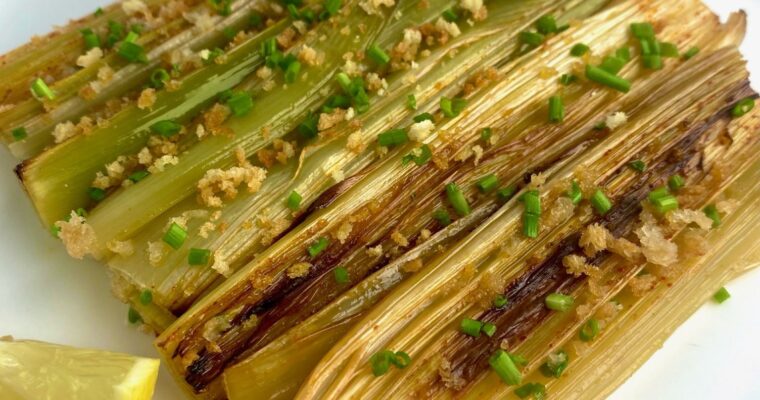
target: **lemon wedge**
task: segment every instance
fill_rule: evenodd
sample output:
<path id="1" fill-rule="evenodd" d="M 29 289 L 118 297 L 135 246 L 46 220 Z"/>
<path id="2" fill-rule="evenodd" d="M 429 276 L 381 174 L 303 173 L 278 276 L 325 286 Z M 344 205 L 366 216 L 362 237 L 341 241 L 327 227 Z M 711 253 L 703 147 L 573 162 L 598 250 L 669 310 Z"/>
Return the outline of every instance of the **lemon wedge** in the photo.
<path id="1" fill-rule="evenodd" d="M 159 360 L 98 350 L 83 349 L 34 341 L 15 341 L 0 337 L 0 399 L 9 400 L 43 400 L 48 399 L 75 400 L 151 400 L 159 369 Z"/>

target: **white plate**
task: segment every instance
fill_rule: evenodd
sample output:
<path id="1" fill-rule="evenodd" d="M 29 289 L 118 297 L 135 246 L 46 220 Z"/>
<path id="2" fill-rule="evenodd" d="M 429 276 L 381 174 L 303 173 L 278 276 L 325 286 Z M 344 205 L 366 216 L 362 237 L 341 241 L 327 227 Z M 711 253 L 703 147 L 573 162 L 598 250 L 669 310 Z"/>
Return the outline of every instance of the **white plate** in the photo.
<path id="1" fill-rule="evenodd" d="M 150 338 L 138 332 L 126 323 L 126 307 L 110 295 L 108 281 L 103 267 L 92 261 L 80 262 L 71 259 L 39 223 L 30 202 L 19 185 L 13 172 L 15 161 L 6 151 L 0 151 L 0 208 L 4 229 L 0 230 L 0 336 L 8 334 L 16 337 L 113 350 L 155 357 Z M 659 352 L 610 398 L 617 400 L 638 399 L 760 399 L 760 340 L 760 320 L 757 316 L 757 288 L 760 284 L 760 271 L 755 271 L 728 285 L 732 298 L 722 305 L 706 304 L 668 340 Z M 64 23 L 67 19 L 79 17 L 105 4 L 105 0 L 0 0 L 0 55 L 25 42 L 33 35 L 47 33 L 52 25 Z M 731 11 L 742 8 L 748 11 L 750 19 L 748 36 L 742 49 L 756 78 L 760 75 L 760 3 L 756 0 L 707 0 L 723 18 Z M 182 394 L 163 369 L 155 394 L 155 400 L 180 399 Z"/>

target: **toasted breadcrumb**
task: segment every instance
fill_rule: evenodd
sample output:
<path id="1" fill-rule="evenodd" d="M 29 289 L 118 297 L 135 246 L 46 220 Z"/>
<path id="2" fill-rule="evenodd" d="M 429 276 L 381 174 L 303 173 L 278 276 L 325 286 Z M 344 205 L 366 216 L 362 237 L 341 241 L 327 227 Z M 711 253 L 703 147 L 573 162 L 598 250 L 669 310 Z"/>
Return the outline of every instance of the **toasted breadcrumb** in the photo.
<path id="1" fill-rule="evenodd" d="M 706 216 L 705 212 L 688 209 L 678 209 L 667 213 L 665 217 L 668 224 L 671 229 L 676 230 L 680 229 L 692 223 L 694 223 L 704 230 L 710 230 L 713 225 L 713 220 Z"/>
<path id="2" fill-rule="evenodd" d="M 164 155 L 155 160 L 153 164 L 149 168 L 148 166 L 148 171 L 152 174 L 156 174 L 164 171 L 167 166 L 172 165 L 176 165 L 179 163 L 179 159 L 175 156 L 169 155 Z"/>
<path id="3" fill-rule="evenodd" d="M 75 65 L 85 68 L 89 67 L 93 65 L 99 61 L 103 56 L 103 51 L 99 47 L 95 47 L 89 50 L 85 54 L 78 57 Z"/>
<path id="4" fill-rule="evenodd" d="M 592 275 L 596 269 L 591 265 L 587 264 L 585 257 L 579 255 L 571 254 L 566 256 L 562 260 L 562 265 L 566 268 L 567 272 L 577 277 L 584 275 Z"/>
<path id="5" fill-rule="evenodd" d="M 405 263 L 401 266 L 401 270 L 408 273 L 413 273 L 418 271 L 423 268 L 423 263 L 421 259 L 417 258 L 415 258 L 415 259 Z"/>
<path id="6" fill-rule="evenodd" d="M 115 72 L 110 66 L 106 65 L 99 69 L 97 75 L 98 81 L 102 83 L 106 83 L 110 82 L 113 78 Z"/>
<path id="7" fill-rule="evenodd" d="M 670 266 L 674 264 L 678 261 L 678 248 L 676 244 L 666 239 L 662 230 L 658 225 L 654 224 L 646 223 L 634 232 L 638 237 L 642 247 L 642 251 L 648 262 L 661 266 Z"/>
<path id="8" fill-rule="evenodd" d="M 112 240 L 107 243 L 107 248 L 112 252 L 118 255 L 123 256 L 129 256 L 134 254 L 134 246 L 131 240 L 122 241 L 116 240 Z"/>
<path id="9" fill-rule="evenodd" d="M 342 244 L 344 244 L 348 238 L 351 232 L 353 227 L 350 222 L 343 222 L 339 227 L 333 236 Z"/>
<path id="10" fill-rule="evenodd" d="M 608 240 L 611 235 L 608 230 L 599 224 L 595 223 L 586 227 L 582 232 L 579 244 L 583 249 L 586 256 L 590 257 L 603 250 L 607 249 Z"/>
<path id="11" fill-rule="evenodd" d="M 446 358 L 442 359 L 438 369 L 438 374 L 446 387 L 455 391 L 458 391 L 465 387 L 466 381 L 461 375 L 459 371 L 452 368 L 451 364 Z"/>
<path id="12" fill-rule="evenodd" d="M 306 276 L 309 272 L 312 266 L 310 263 L 304 262 L 299 263 L 295 264 L 288 268 L 286 272 L 287 276 L 291 279 L 300 278 Z"/>
<path id="13" fill-rule="evenodd" d="M 86 222 L 85 218 L 72 211 L 68 221 L 58 221 L 54 224 L 59 230 L 58 236 L 61 240 L 70 256 L 77 259 L 81 259 L 88 254 L 92 254 L 97 242 L 94 229 Z"/>
<path id="14" fill-rule="evenodd" d="M 449 22 L 441 17 L 436 21 L 435 26 L 439 31 L 444 32 L 451 36 L 455 38 L 461 35 L 461 32 L 457 24 L 453 22 Z"/>
<path id="15" fill-rule="evenodd" d="M 150 11 L 147 5 L 141 0 L 124 0 L 121 5 L 123 10 L 125 14 L 132 17 L 137 16 L 150 16 Z"/>
<path id="16" fill-rule="evenodd" d="M 226 277 L 230 276 L 232 271 L 228 263 L 224 258 L 220 256 L 215 253 L 214 256 L 214 261 L 211 268 L 220 274 Z"/>
<path id="17" fill-rule="evenodd" d="M 315 50 L 311 47 L 307 45 L 303 45 L 301 49 L 298 54 L 298 59 L 303 63 L 308 66 L 314 66 L 322 64 L 322 56 Z"/>
<path id="18" fill-rule="evenodd" d="M 254 193 L 258 191 L 267 175 L 267 171 L 259 167 L 255 167 L 246 162 L 244 165 L 229 168 L 225 170 L 221 169 L 214 169 L 208 170 L 202 179 L 198 182 L 197 187 L 199 191 L 201 202 L 206 205 L 212 207 L 221 207 L 223 203 L 221 198 L 216 193 L 224 193 L 225 197 L 229 199 L 234 199 L 238 192 L 237 187 L 244 182 L 247 186 L 249 192 Z"/>
<path id="19" fill-rule="evenodd" d="M 473 155 L 474 153 L 474 165 L 478 165 L 484 153 L 484 152 L 483 148 L 479 145 L 475 145 L 471 148 Z"/>
<path id="20" fill-rule="evenodd" d="M 433 122 L 429 120 L 423 120 L 425 121 L 418 122 L 411 125 L 408 132 L 408 136 L 410 140 L 417 142 L 422 142 L 432 133 L 435 128 L 435 126 Z"/>
<path id="21" fill-rule="evenodd" d="M 149 109 L 155 104 L 156 98 L 156 90 L 152 88 L 145 88 L 141 93 L 138 99 L 137 104 L 138 108 L 142 110 Z"/>
<path id="22" fill-rule="evenodd" d="M 319 118 L 318 127 L 318 131 L 324 131 L 332 128 L 341 122 L 345 120 L 345 115 L 346 111 L 337 107 L 332 113 L 321 113 Z"/>
<path id="23" fill-rule="evenodd" d="M 381 6 L 389 7 L 393 7 L 395 4 L 395 0 L 362 0 L 359 4 L 362 9 L 369 15 L 381 15 L 382 13 Z"/>
<path id="24" fill-rule="evenodd" d="M 645 274 L 647 275 L 636 276 L 630 280 L 628 286 L 632 294 L 636 297 L 640 297 L 644 296 L 647 292 L 651 291 L 656 286 L 657 282 L 657 277 L 653 275 Z"/>
<path id="25" fill-rule="evenodd" d="M 228 128 L 222 126 L 231 113 L 230 109 L 226 106 L 218 103 L 216 103 L 211 109 L 203 114 L 203 117 L 205 129 L 213 135 L 219 135 L 228 133 Z"/>
<path id="26" fill-rule="evenodd" d="M 56 125 L 53 132 L 55 143 L 60 143 L 80 133 L 75 124 L 70 121 L 66 121 Z"/>
<path id="27" fill-rule="evenodd" d="M 402 247 L 406 247 L 410 244 L 408 240 L 402 233 L 398 231 L 394 231 L 391 235 L 391 239 L 398 245 Z"/>
<path id="28" fill-rule="evenodd" d="M 627 123 L 628 119 L 626 113 L 622 112 L 616 112 L 606 117 L 605 122 L 606 127 L 611 130 L 615 130 L 626 123 Z"/>
<path id="29" fill-rule="evenodd" d="M 363 152 L 366 148 L 366 144 L 363 142 L 361 132 L 357 131 L 352 133 L 348 136 L 347 141 L 346 148 L 355 154 L 359 154 Z"/>
<path id="30" fill-rule="evenodd" d="M 367 254 L 372 257 L 379 257 L 383 255 L 383 249 L 382 244 L 376 245 L 378 246 L 368 248 L 367 250 Z"/>
<path id="31" fill-rule="evenodd" d="M 203 32 L 208 32 L 213 30 L 216 23 L 214 17 L 207 11 L 205 10 L 201 12 L 187 12 L 183 14 L 183 17 L 200 31 Z"/>
<path id="32" fill-rule="evenodd" d="M 427 240 L 432 236 L 432 232 L 430 230 L 426 229 L 422 229 L 420 232 L 419 237 L 419 241 L 423 242 Z"/>
<path id="33" fill-rule="evenodd" d="M 156 242 L 148 242 L 146 250 L 148 256 L 149 262 L 153 267 L 158 267 L 160 264 L 164 256 L 166 251 L 166 247 L 163 242 L 158 241 Z"/>
<path id="34" fill-rule="evenodd" d="M 257 218 L 257 226 L 262 230 L 260 243 L 266 246 L 271 244 L 274 240 L 276 238 L 290 226 L 290 222 L 286 219 L 282 217 L 279 217 L 272 219 L 262 215 Z"/>

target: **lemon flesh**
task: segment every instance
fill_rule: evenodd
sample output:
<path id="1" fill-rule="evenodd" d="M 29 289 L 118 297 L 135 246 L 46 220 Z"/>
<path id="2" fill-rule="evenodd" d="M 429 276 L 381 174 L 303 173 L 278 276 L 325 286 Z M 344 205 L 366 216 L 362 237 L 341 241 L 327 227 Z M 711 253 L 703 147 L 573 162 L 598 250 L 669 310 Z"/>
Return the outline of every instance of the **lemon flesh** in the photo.
<path id="1" fill-rule="evenodd" d="M 32 341 L 16 341 L 0 340 L 0 400 L 45 400 L 49 399 L 106 400 L 151 400 L 159 369 L 159 360 L 139 357 L 129 355 L 98 350 L 84 349 Z"/>

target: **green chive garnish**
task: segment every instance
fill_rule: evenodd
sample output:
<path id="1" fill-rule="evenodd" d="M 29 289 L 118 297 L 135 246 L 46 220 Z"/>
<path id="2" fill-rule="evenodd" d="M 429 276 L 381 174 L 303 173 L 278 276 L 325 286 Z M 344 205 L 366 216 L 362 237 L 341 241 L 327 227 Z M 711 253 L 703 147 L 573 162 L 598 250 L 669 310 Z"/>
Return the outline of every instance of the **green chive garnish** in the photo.
<path id="1" fill-rule="evenodd" d="M 289 194 L 289 195 L 287 199 L 286 200 L 286 204 L 288 208 L 292 211 L 296 211 L 299 210 L 302 199 L 302 196 L 294 190 Z"/>
<path id="2" fill-rule="evenodd" d="M 151 290 L 145 289 L 140 293 L 139 298 L 140 303 L 144 305 L 149 305 L 152 301 L 153 298 Z"/>
<path id="3" fill-rule="evenodd" d="M 718 212 L 717 207 L 713 204 L 709 204 L 711 205 L 706 206 L 703 211 L 707 217 L 708 217 L 713 220 L 713 228 L 717 227 L 721 225 L 721 218 Z"/>
<path id="4" fill-rule="evenodd" d="M 151 174 L 146 170 L 138 170 L 140 171 L 136 171 L 129 175 L 128 179 L 134 183 L 136 183 L 144 179 Z"/>
<path id="5" fill-rule="evenodd" d="M 321 237 L 315 242 L 309 246 L 307 250 L 311 258 L 315 257 L 322 253 L 329 245 L 329 239 L 326 237 Z"/>
<path id="6" fill-rule="evenodd" d="M 176 223 L 172 223 L 168 230 L 166 232 L 163 237 L 163 241 L 171 247 L 176 250 L 180 248 L 183 244 L 187 237 L 187 231 Z"/>
<path id="7" fill-rule="evenodd" d="M 519 39 L 521 43 L 527 45 L 531 48 L 537 47 L 542 44 L 545 38 L 544 35 L 534 32 L 524 31 L 519 33 Z"/>
<path id="8" fill-rule="evenodd" d="M 578 182 L 574 181 L 571 183 L 571 187 L 568 192 L 567 195 L 571 200 L 574 205 L 576 205 L 580 203 L 582 199 L 582 191 Z"/>
<path id="9" fill-rule="evenodd" d="M 450 225 L 452 221 L 448 211 L 447 211 L 443 209 L 438 209 L 440 210 L 436 210 L 433 214 L 433 218 L 443 227 Z"/>
<path id="10" fill-rule="evenodd" d="M 12 130 L 11 133 L 12 136 L 15 141 L 19 141 L 25 139 L 28 135 L 26 129 L 23 127 L 19 127 Z"/>
<path id="11" fill-rule="evenodd" d="M 448 118 L 453 118 L 459 115 L 463 111 L 466 106 L 466 100 L 459 98 L 453 98 L 441 97 L 440 102 L 440 108 L 443 114 Z"/>
<path id="12" fill-rule="evenodd" d="M 142 321 L 142 318 L 140 314 L 135 309 L 130 306 L 128 310 L 128 321 L 130 324 L 134 324 L 138 323 Z"/>
<path id="13" fill-rule="evenodd" d="M 505 296 L 500 294 L 495 297 L 492 303 L 495 308 L 501 308 L 505 306 L 508 302 L 508 300 Z"/>
<path id="14" fill-rule="evenodd" d="M 100 47 L 100 38 L 91 28 L 87 28 L 80 30 L 81 35 L 82 34 L 85 45 L 85 50 L 89 50 L 96 47 Z"/>
<path id="15" fill-rule="evenodd" d="M 460 323 L 460 328 L 461 332 L 473 337 L 480 337 L 480 332 L 483 324 L 479 321 L 467 318 L 464 318 Z"/>
<path id="16" fill-rule="evenodd" d="M 347 268 L 343 267 L 336 267 L 333 272 L 336 283 L 340 284 L 344 284 L 349 282 L 349 276 Z"/>
<path id="17" fill-rule="evenodd" d="M 493 133 L 491 128 L 490 127 L 486 127 L 481 130 L 481 140 L 485 142 L 489 142 L 491 138 Z"/>
<path id="18" fill-rule="evenodd" d="M 481 329 L 481 330 L 486 336 L 491 337 L 496 333 L 496 325 L 495 325 L 491 323 L 484 323 Z"/>
<path id="19" fill-rule="evenodd" d="M 598 320 L 594 319 L 589 319 L 581 328 L 579 332 L 579 337 L 581 341 L 586 342 L 592 341 L 596 337 L 600 331 L 600 325 Z"/>
<path id="20" fill-rule="evenodd" d="M 456 184 L 452 182 L 446 185 L 445 189 L 448 200 L 451 205 L 459 216 L 464 216 L 468 215 L 471 211 L 470 207 L 462 191 Z"/>
<path id="21" fill-rule="evenodd" d="M 564 74 L 560 76 L 559 81 L 561 84 L 566 86 L 569 85 L 574 82 L 577 81 L 577 77 L 575 75 L 571 74 Z"/>
<path id="22" fill-rule="evenodd" d="M 531 238 L 537 238 L 539 231 L 539 216 L 534 214 L 523 213 L 523 233 L 526 237 Z"/>
<path id="23" fill-rule="evenodd" d="M 408 108 L 412 110 L 417 110 L 417 103 L 416 98 L 414 94 L 409 94 L 407 97 L 407 108 Z"/>
<path id="24" fill-rule="evenodd" d="M 388 147 L 402 144 L 406 143 L 409 139 L 407 133 L 404 129 L 393 129 L 378 135 L 378 144 L 381 146 Z"/>
<path id="25" fill-rule="evenodd" d="M 590 80 L 609 87 L 624 93 L 630 92 L 631 85 L 630 81 L 610 73 L 600 68 L 590 65 L 586 65 L 586 77 Z"/>
<path id="26" fill-rule="evenodd" d="M 539 18 L 536 22 L 536 28 L 538 32 L 545 35 L 558 32 L 558 26 L 555 18 L 551 15 L 546 15 Z"/>
<path id="27" fill-rule="evenodd" d="M 599 215 L 604 215 L 608 213 L 612 207 L 612 203 L 610 200 L 601 189 L 597 189 L 591 197 L 590 201 L 592 205 Z"/>
<path id="28" fill-rule="evenodd" d="M 106 193 L 103 189 L 92 187 L 90 187 L 87 192 L 88 196 L 91 199 L 97 202 L 101 201 L 105 198 L 106 194 Z"/>
<path id="29" fill-rule="evenodd" d="M 636 160 L 629 163 L 628 166 L 632 169 L 638 172 L 643 173 L 646 169 L 646 165 L 644 161 L 640 160 Z"/>
<path id="30" fill-rule="evenodd" d="M 721 287 L 713 296 L 713 299 L 719 304 L 724 302 L 730 298 L 731 297 L 729 292 L 728 291 L 725 287 Z"/>
<path id="31" fill-rule="evenodd" d="M 557 311 L 564 312 L 569 310 L 572 306 L 574 302 L 573 297 L 566 295 L 558 293 L 553 293 L 548 295 L 545 299 L 545 304 L 547 308 Z"/>
<path id="32" fill-rule="evenodd" d="M 501 202 L 503 203 L 508 201 L 513 197 L 517 190 L 517 188 L 513 185 L 509 185 L 509 186 L 499 189 L 496 193 L 497 199 Z"/>
<path id="33" fill-rule="evenodd" d="M 549 102 L 549 122 L 554 123 L 559 123 L 563 121 L 565 113 L 563 103 L 561 98 L 558 94 L 550 97 Z"/>
<path id="34" fill-rule="evenodd" d="M 498 349 L 489 359 L 489 364 L 494 371 L 500 378 L 505 383 L 509 385 L 518 385 L 522 382 L 522 377 L 521 373 L 508 353 L 501 349 Z"/>
<path id="35" fill-rule="evenodd" d="M 677 191 L 684 187 L 685 183 L 684 178 L 679 175 L 674 175 L 669 178 L 668 183 L 668 187 L 673 191 Z"/>
<path id="36" fill-rule="evenodd" d="M 698 47 L 691 47 L 690 49 L 686 51 L 683 55 L 684 60 L 688 60 L 692 58 L 698 54 L 700 50 Z"/>
<path id="37" fill-rule="evenodd" d="M 301 63 L 297 61 L 291 61 L 285 69 L 284 75 L 284 79 L 286 83 L 291 84 L 295 82 L 301 69 Z"/>
<path id="38" fill-rule="evenodd" d="M 376 44 L 372 44 L 367 51 L 367 56 L 371 59 L 378 64 L 383 65 L 390 63 L 390 56 L 384 51 Z"/>
<path id="39" fill-rule="evenodd" d="M 587 53 L 590 49 L 587 45 L 582 43 L 578 43 L 572 47 L 570 52 L 571 56 L 578 57 L 580 57 Z"/>
<path id="40" fill-rule="evenodd" d="M 149 86 L 156 89 L 160 89 L 164 87 L 166 83 L 171 78 L 169 73 L 163 68 L 155 69 L 151 74 L 149 81 Z"/>
<path id="41" fill-rule="evenodd" d="M 569 358 L 565 351 L 560 351 L 551 359 L 546 361 L 540 368 L 540 370 L 544 376 L 549 377 L 559 378 L 567 367 L 569 363 Z"/>
<path id="42" fill-rule="evenodd" d="M 737 118 L 742 116 L 746 114 L 754 108 L 755 102 L 753 98 L 748 97 L 739 101 L 731 110 L 732 117 Z"/>
<path id="43" fill-rule="evenodd" d="M 430 121 L 434 121 L 434 119 L 433 115 L 427 112 L 425 112 L 420 114 L 413 117 L 413 122 L 417 123 L 428 120 Z"/>
<path id="44" fill-rule="evenodd" d="M 233 115 L 239 117 L 244 116 L 252 110 L 253 106 L 253 100 L 251 94 L 246 92 L 235 92 L 227 99 L 226 103 Z"/>
<path id="45" fill-rule="evenodd" d="M 543 400 L 546 395 L 546 389 L 544 385 L 540 383 L 528 383 L 518 388 L 513 392 L 520 398 L 523 399 L 531 397 L 535 400 Z"/>
<path id="46" fill-rule="evenodd" d="M 488 193 L 494 190 L 499 184 L 498 178 L 493 174 L 489 174 L 479 179 L 476 184 L 479 190 L 483 193 Z"/>
<path id="47" fill-rule="evenodd" d="M 31 85 L 31 90 L 35 97 L 39 99 L 45 98 L 49 100 L 53 100 L 55 98 L 55 94 L 53 92 L 48 86 L 41 78 L 37 78 Z"/>
<path id="48" fill-rule="evenodd" d="M 150 130 L 155 133 L 167 138 L 175 135 L 179 133 L 182 129 L 182 125 L 174 121 L 168 120 L 163 120 L 157 122 L 150 126 Z"/>

